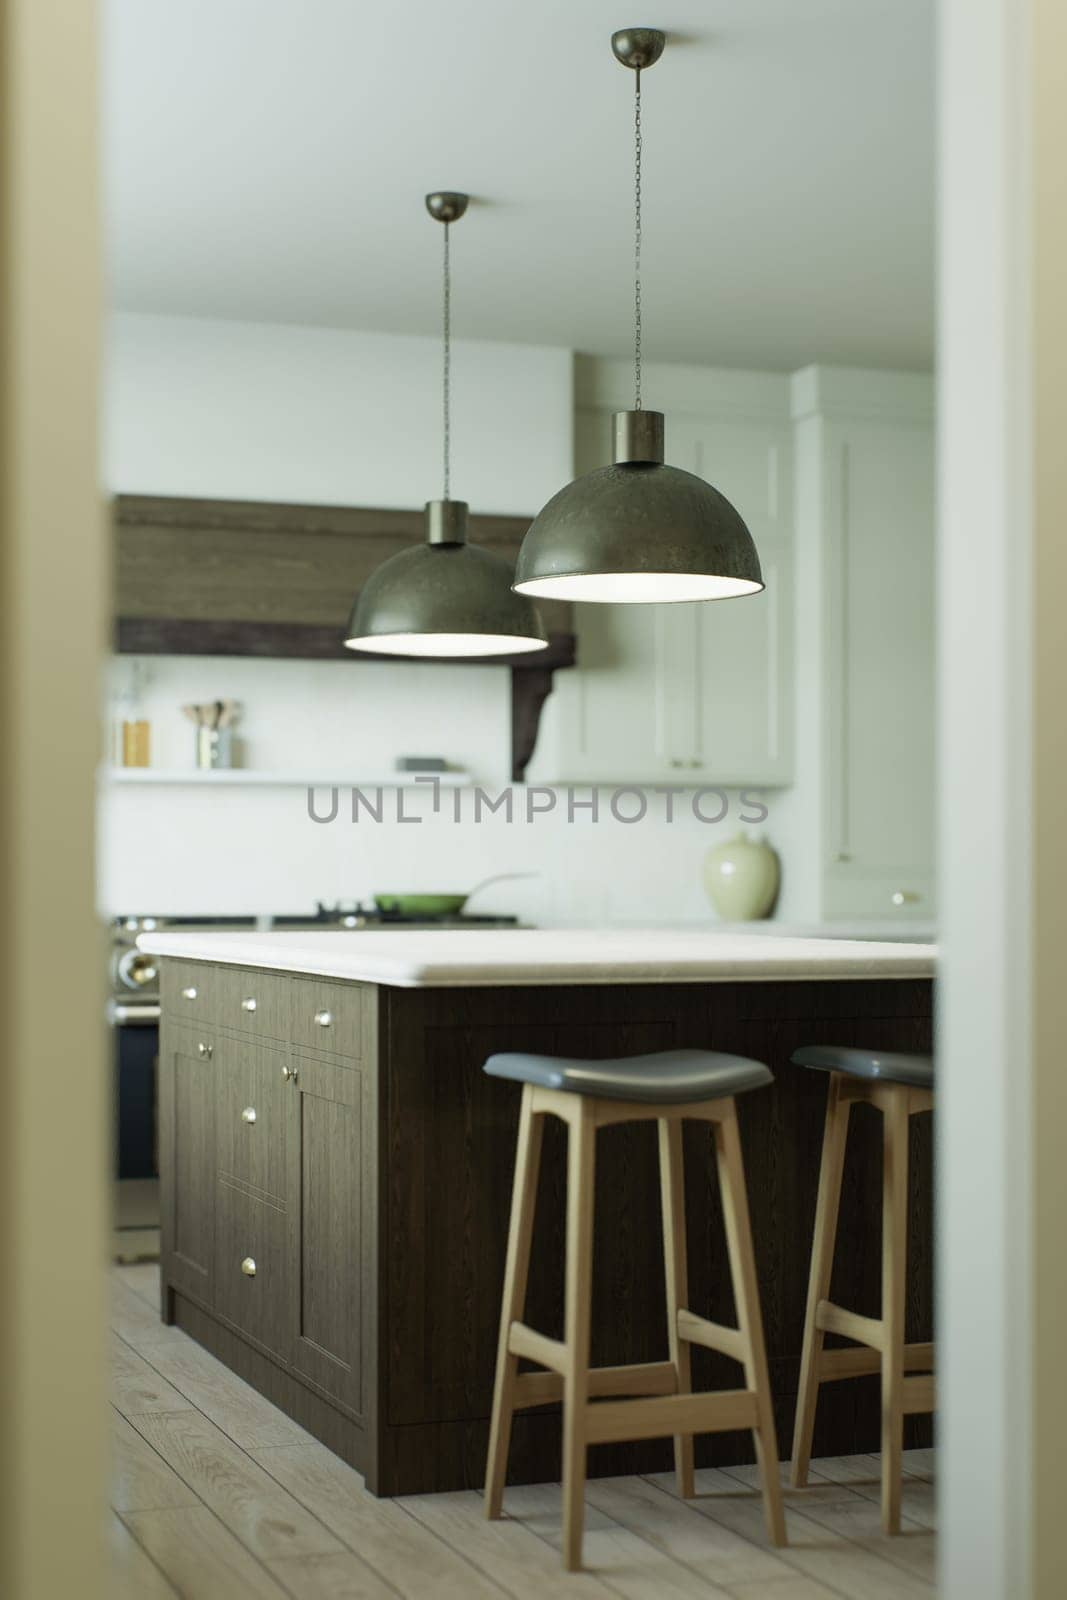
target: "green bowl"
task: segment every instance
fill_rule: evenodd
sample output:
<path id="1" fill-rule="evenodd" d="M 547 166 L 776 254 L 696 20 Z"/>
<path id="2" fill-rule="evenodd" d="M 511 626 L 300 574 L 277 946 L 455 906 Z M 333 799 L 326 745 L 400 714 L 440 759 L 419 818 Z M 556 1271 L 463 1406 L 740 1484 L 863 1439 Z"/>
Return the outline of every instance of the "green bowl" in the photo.
<path id="1" fill-rule="evenodd" d="M 469 896 L 462 894 L 406 894 L 396 895 L 383 894 L 373 896 L 378 910 L 384 913 L 411 916 L 437 917 L 460 914 Z"/>

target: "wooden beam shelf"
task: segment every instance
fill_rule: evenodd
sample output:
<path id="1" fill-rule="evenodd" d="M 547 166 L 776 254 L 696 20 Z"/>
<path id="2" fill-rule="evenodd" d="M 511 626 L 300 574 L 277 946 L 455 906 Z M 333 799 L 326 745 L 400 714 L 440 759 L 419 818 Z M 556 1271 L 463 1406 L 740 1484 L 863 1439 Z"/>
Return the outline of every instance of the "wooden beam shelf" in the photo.
<path id="1" fill-rule="evenodd" d="M 421 511 L 122 495 L 115 500 L 115 649 L 128 654 L 205 655 L 382 662 L 383 657 L 346 650 L 341 639 L 350 607 L 363 582 L 380 563 L 423 536 Z M 544 652 L 451 663 L 507 666 L 511 672 L 512 732 L 512 779 L 520 782 L 535 745 L 541 710 L 551 690 L 554 670 L 576 664 L 571 607 L 550 602 L 539 607 L 550 637 Z M 471 539 L 513 562 L 529 523 L 525 518 L 474 515 L 470 520 Z M 390 657 L 389 661 L 426 663 L 426 658 Z"/>

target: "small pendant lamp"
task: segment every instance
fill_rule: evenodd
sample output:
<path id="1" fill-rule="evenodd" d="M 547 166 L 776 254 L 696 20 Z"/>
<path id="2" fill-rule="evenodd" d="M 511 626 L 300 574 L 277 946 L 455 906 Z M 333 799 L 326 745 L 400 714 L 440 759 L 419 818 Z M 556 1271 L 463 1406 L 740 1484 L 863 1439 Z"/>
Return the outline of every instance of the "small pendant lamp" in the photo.
<path id="1" fill-rule="evenodd" d="M 517 562 L 515 588 L 522 594 L 582 602 L 642 603 L 722 599 L 756 593 L 764 587 L 758 555 L 751 534 L 736 509 L 718 490 L 694 474 L 664 464 L 664 416 L 642 408 L 641 201 L 642 151 L 641 72 L 659 59 L 667 38 L 661 30 L 629 27 L 612 35 L 615 59 L 635 72 L 634 409 L 614 415 L 614 464 L 583 475 L 556 494 L 543 508 L 526 534 Z"/>
<path id="2" fill-rule="evenodd" d="M 356 598 L 344 641 L 350 649 L 386 655 L 455 658 L 507 655 L 544 649 L 548 643 L 533 602 L 512 590 L 513 572 L 508 562 L 492 552 L 466 542 L 468 504 L 450 498 L 451 271 L 449 226 L 467 211 L 468 195 L 443 191 L 426 196 L 428 213 L 444 224 L 443 371 L 443 498 L 426 504 L 426 542 L 402 551 L 376 568 Z"/>

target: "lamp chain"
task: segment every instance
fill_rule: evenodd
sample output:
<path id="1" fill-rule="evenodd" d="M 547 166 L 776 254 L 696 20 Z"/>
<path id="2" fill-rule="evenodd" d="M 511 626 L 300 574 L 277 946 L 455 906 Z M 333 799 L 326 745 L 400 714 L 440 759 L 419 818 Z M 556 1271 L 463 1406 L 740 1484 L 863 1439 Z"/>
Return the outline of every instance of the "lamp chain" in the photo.
<path id="1" fill-rule="evenodd" d="M 642 307 L 641 284 L 642 218 L 642 135 L 641 112 L 641 71 L 638 67 L 635 72 L 635 108 L 634 121 L 635 143 L 635 223 L 634 246 L 634 308 L 635 318 L 634 341 L 635 396 L 635 410 L 642 410 L 641 382 L 642 374 Z"/>
<path id="2" fill-rule="evenodd" d="M 451 275 L 450 252 L 450 223 L 444 222 L 443 271 L 443 497 L 446 502 L 450 497 L 450 393 L 451 371 Z"/>

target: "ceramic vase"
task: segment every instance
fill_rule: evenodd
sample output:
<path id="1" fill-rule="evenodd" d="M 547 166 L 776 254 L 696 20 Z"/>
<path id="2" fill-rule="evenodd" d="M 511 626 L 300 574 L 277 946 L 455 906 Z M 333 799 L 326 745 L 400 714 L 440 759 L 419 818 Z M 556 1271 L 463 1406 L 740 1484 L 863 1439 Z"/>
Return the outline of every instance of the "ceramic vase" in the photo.
<path id="1" fill-rule="evenodd" d="M 731 840 L 710 848 L 705 855 L 703 875 L 705 888 L 712 905 L 723 921 L 745 921 L 763 918 L 771 911 L 778 891 L 780 874 L 778 855 L 767 842 L 750 840 L 742 833 Z"/>

